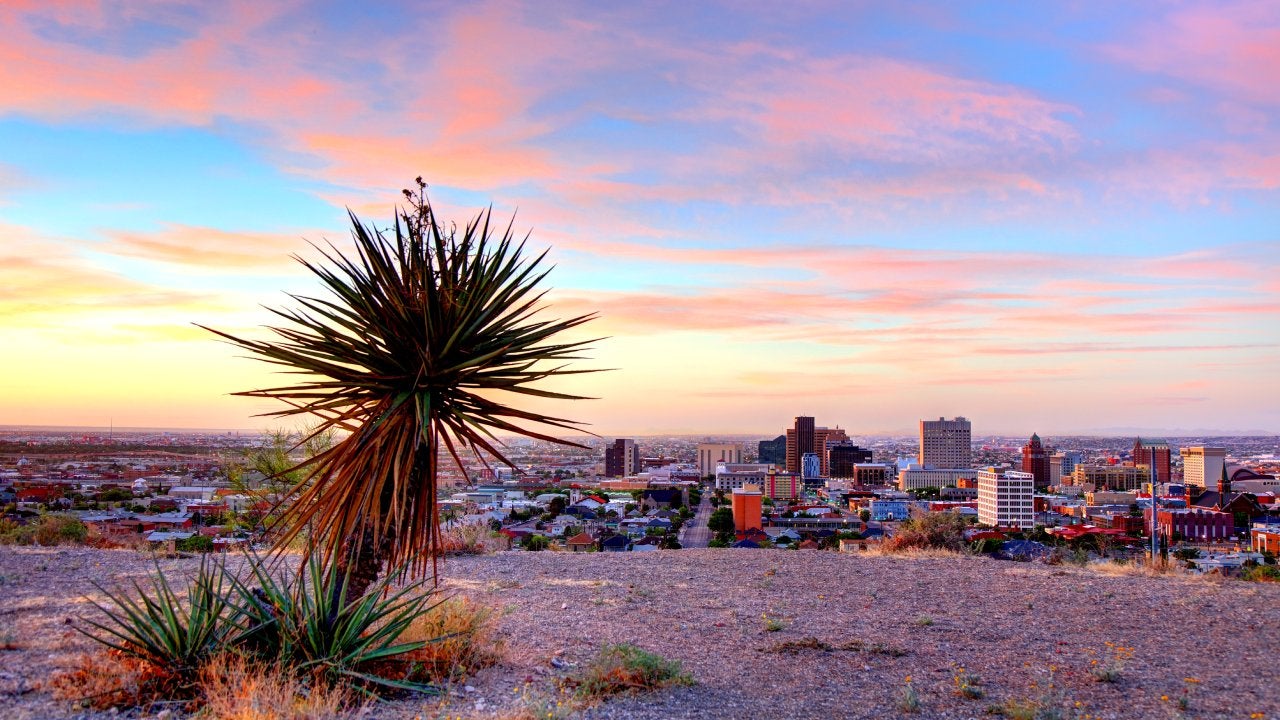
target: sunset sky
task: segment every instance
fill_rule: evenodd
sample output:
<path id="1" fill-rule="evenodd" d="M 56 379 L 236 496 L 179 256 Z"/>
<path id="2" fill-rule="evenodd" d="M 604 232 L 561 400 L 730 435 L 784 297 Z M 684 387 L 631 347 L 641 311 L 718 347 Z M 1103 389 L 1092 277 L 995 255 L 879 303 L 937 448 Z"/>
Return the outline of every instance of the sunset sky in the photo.
<path id="1" fill-rule="evenodd" d="M 276 425 L 251 416 L 272 407 L 228 394 L 280 380 L 192 323 L 259 337 L 270 307 L 317 286 L 289 255 L 314 256 L 306 241 L 347 241 L 346 209 L 385 227 L 401 190 L 421 174 L 443 216 L 461 223 L 487 204 L 551 253 L 551 315 L 600 311 L 588 334 L 607 336 L 582 366 L 617 368 L 563 387 L 602 399 L 554 408 L 606 435 L 670 432 L 778 434 L 798 413 L 860 433 L 910 431 L 919 418 L 968 415 L 976 434 L 1280 429 L 1280 3 L 671 2 L 647 3 L 66 2 L 7 0 L 0 12 L 0 424 L 238 428 Z"/>

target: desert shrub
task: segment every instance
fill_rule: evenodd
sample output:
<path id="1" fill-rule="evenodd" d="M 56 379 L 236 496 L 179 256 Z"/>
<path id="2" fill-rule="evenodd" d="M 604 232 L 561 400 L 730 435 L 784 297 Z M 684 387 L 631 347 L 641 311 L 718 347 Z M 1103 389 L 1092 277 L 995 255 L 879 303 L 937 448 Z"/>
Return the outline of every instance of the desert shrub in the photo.
<path id="1" fill-rule="evenodd" d="M 213 539 L 207 536 L 197 534 L 190 537 L 179 540 L 175 543 L 175 549 L 181 552 L 208 553 L 212 552 L 214 548 Z"/>
<path id="2" fill-rule="evenodd" d="M 406 672 L 411 679 L 432 683 L 442 683 L 459 679 L 497 662 L 500 656 L 501 644 L 495 636 L 495 619 L 492 609 L 461 596 L 455 596 L 438 603 L 414 619 L 400 638 L 405 641 L 424 643 L 421 648 L 405 653 L 397 662 L 410 664 Z"/>
<path id="3" fill-rule="evenodd" d="M 451 556 L 488 553 L 496 549 L 496 545 L 494 541 L 494 530 L 488 523 L 466 523 L 454 525 L 441 531 L 441 554 Z"/>
<path id="4" fill-rule="evenodd" d="M 894 535 L 883 543 L 884 551 L 897 552 L 916 549 L 940 549 L 961 552 L 969 549 L 964 537 L 964 532 L 968 525 L 965 519 L 957 513 L 951 512 L 920 513 L 903 522 Z"/>
<path id="5" fill-rule="evenodd" d="M 1259 566 L 1243 568 L 1240 574 L 1242 580 L 1257 582 L 1280 582 L 1280 567 L 1273 565 L 1259 565 Z"/>
<path id="6" fill-rule="evenodd" d="M 215 657 L 202 669 L 199 680 L 200 697 L 203 707 L 196 717 L 201 720 L 343 720 L 361 717 L 362 709 L 356 706 L 356 698 L 350 690 L 340 685 L 330 685 L 311 679 L 306 683 L 294 674 L 278 666 L 255 664 L 241 657 L 223 654 Z"/>
<path id="7" fill-rule="evenodd" d="M 14 520 L 7 517 L 0 517 L 0 544 L 21 544 L 18 539 L 20 531 L 23 526 Z"/>
<path id="8" fill-rule="evenodd" d="M 23 524 L 7 518 L 0 518 L 0 544 L 35 545 L 49 546 L 83 543 L 88 535 L 87 526 L 77 518 L 64 514 L 53 513 L 41 515 L 35 522 Z"/>
<path id="9" fill-rule="evenodd" d="M 576 687 L 577 698 L 587 701 L 601 700 L 614 695 L 640 693 L 678 685 L 693 685 L 693 678 L 683 671 L 681 663 L 624 643 L 615 645 L 605 645 L 597 655 L 576 675 L 567 681 Z"/>

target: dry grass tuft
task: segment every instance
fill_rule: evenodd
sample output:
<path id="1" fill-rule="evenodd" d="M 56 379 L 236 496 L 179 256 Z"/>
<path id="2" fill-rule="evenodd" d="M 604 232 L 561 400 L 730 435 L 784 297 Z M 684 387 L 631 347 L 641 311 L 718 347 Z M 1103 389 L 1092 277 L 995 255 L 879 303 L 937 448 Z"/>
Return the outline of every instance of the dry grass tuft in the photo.
<path id="1" fill-rule="evenodd" d="M 449 556 L 483 554 L 503 549 L 488 524 L 480 523 L 465 523 L 452 525 L 441 530 L 440 535 L 442 555 Z"/>
<path id="2" fill-rule="evenodd" d="M 971 553 L 963 550 L 955 550 L 943 548 L 901 547 L 886 541 L 882 543 L 871 545 L 865 554 L 873 556 L 914 559 L 951 559 L 965 557 L 973 557 Z"/>
<path id="3" fill-rule="evenodd" d="M 1174 576 L 1187 578 L 1200 576 L 1200 574 L 1189 572 L 1180 562 L 1157 560 L 1154 566 L 1148 558 L 1136 558 L 1123 562 L 1094 562 L 1084 566 L 1088 570 L 1104 575 L 1130 577 L 1157 577 Z"/>
<path id="4" fill-rule="evenodd" d="M 407 673 L 410 679 L 438 684 L 462 679 L 475 671 L 496 664 L 502 657 L 502 645 L 495 635 L 496 625 L 493 610 L 464 596 L 454 596 L 434 606 L 427 612 L 417 617 L 399 638 L 400 642 L 427 642 L 426 646 L 404 655 L 398 662 L 409 666 Z"/>
<path id="5" fill-rule="evenodd" d="M 82 653 L 74 658 L 69 668 L 54 675 L 49 683 L 54 698 L 75 703 L 79 707 L 101 710 L 137 707 L 161 699 L 190 693 L 174 693 L 173 676 L 158 670 L 150 664 L 127 656 L 115 650 L 91 653 Z"/>
<path id="6" fill-rule="evenodd" d="M 204 705 L 197 717 L 204 720 L 353 720 L 361 715 L 362 709 L 356 706 L 355 697 L 350 689 L 340 686 L 329 686 L 316 679 L 307 684 L 279 668 L 249 663 L 235 656 L 221 655 L 211 660 L 201 671 L 200 688 Z"/>

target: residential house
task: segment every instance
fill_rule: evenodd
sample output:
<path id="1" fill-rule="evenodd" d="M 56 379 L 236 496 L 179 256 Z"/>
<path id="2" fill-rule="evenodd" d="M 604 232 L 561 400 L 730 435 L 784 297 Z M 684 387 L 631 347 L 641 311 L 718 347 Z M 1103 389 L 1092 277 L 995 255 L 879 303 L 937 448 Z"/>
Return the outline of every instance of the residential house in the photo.
<path id="1" fill-rule="evenodd" d="M 601 549 L 606 552 L 622 552 L 629 551 L 631 546 L 631 539 L 624 535 L 613 535 L 601 541 Z"/>
<path id="2" fill-rule="evenodd" d="M 596 546 L 596 539 L 584 531 L 566 540 L 566 548 L 571 552 L 586 552 Z"/>

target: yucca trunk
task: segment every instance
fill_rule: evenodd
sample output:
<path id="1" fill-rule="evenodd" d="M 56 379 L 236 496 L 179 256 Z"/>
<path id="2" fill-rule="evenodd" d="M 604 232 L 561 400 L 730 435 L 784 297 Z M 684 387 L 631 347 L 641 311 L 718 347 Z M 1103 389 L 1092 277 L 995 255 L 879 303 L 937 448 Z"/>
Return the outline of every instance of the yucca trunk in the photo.
<path id="1" fill-rule="evenodd" d="M 396 541 L 394 528 L 380 533 L 372 522 L 367 522 L 359 537 L 347 539 L 338 577 L 346 577 L 343 592 L 345 604 L 357 603 L 374 583 L 378 582 L 390 565 Z M 424 440 L 415 448 L 408 487 L 413 488 L 427 484 L 431 517 L 425 526 L 427 537 L 423 542 L 434 563 L 439 545 L 436 511 L 435 462 L 435 445 L 429 438 Z M 394 483 L 385 483 L 381 495 L 381 517 L 388 517 L 395 513 L 395 505 L 405 501 L 394 496 Z"/>

